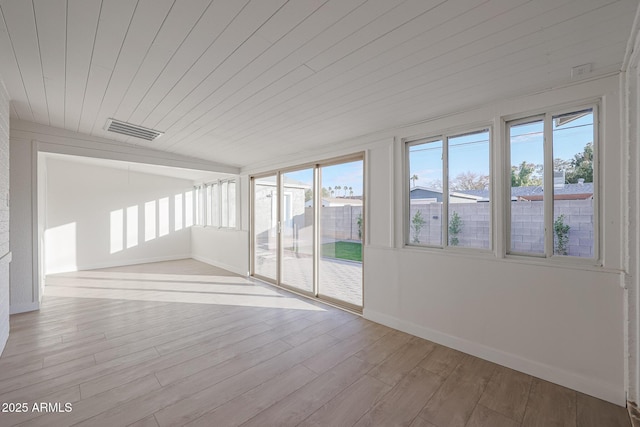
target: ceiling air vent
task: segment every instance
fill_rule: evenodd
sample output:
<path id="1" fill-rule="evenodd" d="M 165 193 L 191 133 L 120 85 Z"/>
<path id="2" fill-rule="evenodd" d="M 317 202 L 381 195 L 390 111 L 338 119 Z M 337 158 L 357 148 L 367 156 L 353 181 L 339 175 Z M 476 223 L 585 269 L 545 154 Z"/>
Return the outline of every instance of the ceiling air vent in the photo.
<path id="1" fill-rule="evenodd" d="M 120 121 L 111 118 L 106 121 L 105 130 L 129 136 L 143 139 L 148 141 L 152 141 L 164 134 L 159 131 Z"/>

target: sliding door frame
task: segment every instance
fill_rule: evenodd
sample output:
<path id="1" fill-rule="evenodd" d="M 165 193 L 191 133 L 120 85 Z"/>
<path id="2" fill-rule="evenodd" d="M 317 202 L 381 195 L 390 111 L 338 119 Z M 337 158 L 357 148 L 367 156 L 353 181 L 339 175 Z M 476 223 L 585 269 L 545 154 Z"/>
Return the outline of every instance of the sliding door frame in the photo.
<path id="1" fill-rule="evenodd" d="M 367 220 L 366 209 L 366 156 L 364 151 L 349 155 L 331 158 L 320 161 L 307 163 L 250 175 L 249 179 L 250 239 L 250 275 L 255 278 L 304 296 L 315 299 L 361 314 L 364 307 L 364 252 Z M 321 294 L 319 285 L 321 222 L 322 192 L 320 186 L 322 182 L 321 170 L 323 167 L 337 165 L 362 160 L 363 166 L 362 216 L 363 220 L 361 241 L 362 247 L 362 266 L 361 285 L 362 305 L 360 306 Z M 282 215 L 284 207 L 284 174 L 291 172 L 301 171 L 307 169 L 313 169 L 313 237 L 312 241 L 313 249 L 313 291 L 311 292 L 283 283 L 282 278 L 283 246 L 283 234 Z M 276 239 L 277 247 L 276 275 L 275 279 L 256 274 L 255 263 L 256 258 L 255 237 L 255 183 L 257 179 L 276 176 L 277 208 L 277 235 Z"/>

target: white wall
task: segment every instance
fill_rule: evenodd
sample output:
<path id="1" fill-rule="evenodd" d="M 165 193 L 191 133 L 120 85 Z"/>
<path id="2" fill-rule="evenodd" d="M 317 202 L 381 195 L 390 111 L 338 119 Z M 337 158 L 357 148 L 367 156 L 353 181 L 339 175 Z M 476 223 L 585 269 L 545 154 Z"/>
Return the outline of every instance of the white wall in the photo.
<path id="1" fill-rule="evenodd" d="M 14 313 L 38 309 L 41 294 L 38 278 L 42 265 L 37 252 L 39 241 L 32 230 L 38 230 L 38 210 L 43 198 L 43 188 L 38 189 L 38 153 L 46 152 L 176 167 L 213 172 L 237 174 L 238 168 L 174 154 L 81 134 L 65 130 L 12 119 L 11 124 L 10 143 L 11 180 L 15 183 L 11 188 L 11 237 L 10 244 L 13 255 L 11 266 L 11 288 L 10 311 Z"/>
<path id="2" fill-rule="evenodd" d="M 302 157 L 288 159 L 280 165 L 257 165 L 242 170 L 246 175 L 363 150 L 366 150 L 366 245 L 364 249 L 364 316 L 373 320 L 621 405 L 625 404 L 625 379 L 623 257 L 624 208 L 622 163 L 624 152 L 620 131 L 621 110 L 618 75 L 501 101 L 479 108 L 345 142 Z M 493 126 L 493 163 L 502 165 L 502 131 L 504 117 L 534 113 L 596 100 L 601 100 L 601 200 L 601 266 L 565 263 L 559 265 L 548 260 L 515 259 L 504 256 L 504 232 L 497 227 L 493 228 L 495 251 L 487 253 L 417 249 L 404 246 L 403 188 L 404 183 L 402 139 L 417 136 L 431 136 L 450 129 L 475 126 Z M 495 224 L 504 224 L 504 212 L 496 207 Z M 248 197 L 246 192 L 242 198 L 244 215 L 248 213 Z M 501 193 L 501 184 L 496 174 L 493 184 L 497 193 Z"/>
<path id="3" fill-rule="evenodd" d="M 629 209 L 627 238 L 625 246 L 627 250 L 626 277 L 627 297 L 626 301 L 627 315 L 626 329 L 628 358 L 627 362 L 628 400 L 637 404 L 640 400 L 640 30 L 638 18 L 632 33 L 630 44 L 633 48 L 626 63 L 623 85 L 625 96 L 623 100 L 626 113 L 623 122 L 623 133 L 627 148 L 628 157 L 623 166 L 627 180 L 626 196 Z M 640 16 L 639 8 L 637 18 Z"/>
<path id="4" fill-rule="evenodd" d="M 11 202 L 10 245 L 13 257 L 10 267 L 11 280 L 10 299 L 11 314 L 38 309 L 39 305 L 37 275 L 33 272 L 37 264 L 33 254 L 34 246 L 33 235 L 34 213 L 36 202 L 34 198 L 35 185 L 33 185 L 36 159 L 34 145 L 30 142 L 17 142 L 11 138 L 10 143 L 11 181 L 12 185 L 10 190 Z"/>
<path id="5" fill-rule="evenodd" d="M 9 220 L 10 216 L 9 201 L 10 172 L 9 167 L 9 100 L 7 92 L 1 79 L 0 80 L 0 355 L 5 346 L 9 333 L 9 315 L 10 307 L 9 300 L 10 264 L 12 256 L 9 249 L 10 225 Z"/>
<path id="6" fill-rule="evenodd" d="M 191 257 L 195 259 L 233 272 L 241 275 L 246 276 L 249 269 L 248 263 L 249 243 L 249 236 L 247 230 L 227 230 L 208 227 L 194 226 L 191 230 Z"/>
<path id="7" fill-rule="evenodd" d="M 208 226 L 195 226 L 191 228 L 191 257 L 195 259 L 233 272 L 240 275 L 247 276 L 249 269 L 249 239 L 247 218 L 243 216 L 242 210 L 236 210 L 236 229 L 226 229 Z M 248 194 L 248 178 L 235 176 L 236 186 L 236 200 L 242 200 L 242 194 Z M 212 177 L 216 179 L 228 179 L 234 177 L 227 174 Z"/>
<path id="8" fill-rule="evenodd" d="M 192 181 L 137 172 L 56 158 L 46 158 L 46 189 L 45 274 L 166 260 L 188 258 L 191 251 L 191 232 L 181 223 L 176 231 L 174 217 L 174 196 L 192 190 Z M 148 211 L 154 214 L 149 225 L 145 213 L 147 203 L 153 207 Z M 145 230 L 148 225 L 155 231 L 148 236 Z M 185 208 L 180 204 L 181 211 Z"/>

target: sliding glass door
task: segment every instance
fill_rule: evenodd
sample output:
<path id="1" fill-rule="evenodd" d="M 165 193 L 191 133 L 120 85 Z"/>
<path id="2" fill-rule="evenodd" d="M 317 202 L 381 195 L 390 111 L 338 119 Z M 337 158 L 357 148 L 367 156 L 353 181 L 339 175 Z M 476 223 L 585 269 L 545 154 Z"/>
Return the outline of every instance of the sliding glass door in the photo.
<path id="1" fill-rule="evenodd" d="M 314 292 L 314 196 L 313 186 L 314 180 L 314 168 L 303 169 L 303 170 L 282 173 L 282 213 L 281 217 L 282 233 L 281 282 L 285 285 L 310 293 Z"/>
<path id="2" fill-rule="evenodd" d="M 363 303 L 362 263 L 363 257 L 362 244 L 364 233 L 364 191 L 363 170 L 364 164 L 362 156 L 311 165 L 303 168 L 280 171 L 267 175 L 252 178 L 252 275 L 307 295 L 328 300 L 355 310 L 361 310 Z"/>
<path id="3" fill-rule="evenodd" d="M 279 248 L 278 241 L 279 235 L 278 230 L 279 226 L 278 219 L 279 212 L 278 199 L 278 175 L 272 175 L 253 180 L 253 209 L 254 213 L 253 230 L 253 254 L 254 258 L 253 271 L 255 275 L 271 280 L 276 280 L 278 277 L 278 254 Z"/>
<path id="4" fill-rule="evenodd" d="M 319 281 L 318 291 L 320 296 L 328 299 L 335 300 L 358 306 L 362 306 L 362 252 L 363 220 L 362 190 L 363 186 L 363 160 L 319 167 L 321 187 L 328 197 L 323 197 L 323 202 L 320 208 L 319 234 L 320 246 L 319 269 L 318 277 Z"/>

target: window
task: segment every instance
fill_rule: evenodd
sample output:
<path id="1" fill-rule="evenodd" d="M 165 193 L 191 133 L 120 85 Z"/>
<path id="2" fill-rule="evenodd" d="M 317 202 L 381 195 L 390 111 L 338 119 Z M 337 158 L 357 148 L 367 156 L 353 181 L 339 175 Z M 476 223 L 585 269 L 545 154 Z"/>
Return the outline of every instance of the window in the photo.
<path id="1" fill-rule="evenodd" d="M 509 140 L 509 167 L 510 195 L 507 199 L 509 224 L 508 253 L 541 257 L 560 256 L 595 258 L 595 243 L 594 174 L 596 133 L 593 107 L 559 114 L 546 114 L 507 122 L 507 133 Z"/>
<path id="2" fill-rule="evenodd" d="M 211 197 L 210 201 L 209 206 L 211 213 L 211 225 L 216 227 L 220 227 L 220 202 L 219 183 L 215 182 L 211 184 Z"/>
<path id="3" fill-rule="evenodd" d="M 205 186 L 206 190 L 206 201 L 205 205 L 206 217 L 206 224 L 207 226 L 211 226 L 213 225 L 212 210 L 212 184 L 208 184 Z"/>
<path id="4" fill-rule="evenodd" d="M 229 185 L 228 181 L 222 181 L 221 184 L 221 227 L 228 227 L 229 223 L 229 210 L 228 189 Z"/>
<path id="5" fill-rule="evenodd" d="M 235 181 L 229 181 L 228 186 L 227 198 L 228 200 L 228 228 L 236 228 L 236 185 Z"/>
<path id="6" fill-rule="evenodd" d="M 490 133 L 488 128 L 468 133 L 453 134 L 407 142 L 408 168 L 408 212 L 407 243 L 413 245 L 443 247 L 458 247 L 484 249 L 491 249 L 490 158 Z"/>
<path id="7" fill-rule="evenodd" d="M 201 205 L 203 208 L 201 215 L 207 220 L 205 224 L 199 223 L 199 225 L 204 225 L 222 228 L 236 228 L 236 180 L 220 180 L 205 185 L 204 187 L 196 187 L 196 194 L 198 188 L 205 188 L 201 191 L 202 197 Z"/>
<path id="8" fill-rule="evenodd" d="M 204 225 L 203 218 L 203 211 L 202 213 L 203 205 L 204 192 L 202 186 L 197 186 L 194 188 L 195 198 L 195 224 L 200 226 Z"/>

